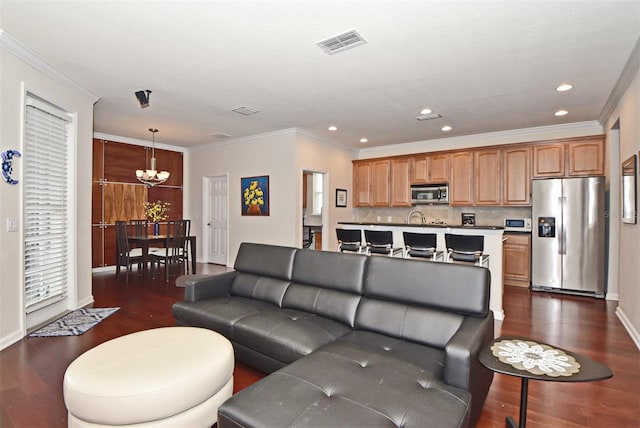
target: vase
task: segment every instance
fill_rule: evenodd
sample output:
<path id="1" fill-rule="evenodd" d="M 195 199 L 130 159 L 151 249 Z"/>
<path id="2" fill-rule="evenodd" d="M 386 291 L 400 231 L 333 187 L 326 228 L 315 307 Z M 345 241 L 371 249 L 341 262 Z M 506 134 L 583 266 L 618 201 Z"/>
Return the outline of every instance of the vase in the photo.
<path id="1" fill-rule="evenodd" d="M 259 205 L 249 205 L 247 209 L 247 214 L 250 215 L 261 215 L 261 210 Z"/>
<path id="2" fill-rule="evenodd" d="M 160 233 L 160 224 L 158 222 L 154 222 L 154 236 L 158 236 Z"/>

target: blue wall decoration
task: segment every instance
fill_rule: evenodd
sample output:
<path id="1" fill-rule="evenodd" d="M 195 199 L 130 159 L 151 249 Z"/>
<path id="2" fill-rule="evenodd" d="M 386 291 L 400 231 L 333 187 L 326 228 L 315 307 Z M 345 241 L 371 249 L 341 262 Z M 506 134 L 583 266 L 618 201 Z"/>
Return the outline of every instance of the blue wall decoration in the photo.
<path id="1" fill-rule="evenodd" d="M 18 184 L 18 180 L 13 179 L 11 176 L 13 170 L 12 163 L 12 159 L 15 157 L 21 157 L 21 153 L 16 150 L 8 150 L 0 154 L 2 160 L 2 173 L 4 180 L 8 183 L 13 185 Z"/>

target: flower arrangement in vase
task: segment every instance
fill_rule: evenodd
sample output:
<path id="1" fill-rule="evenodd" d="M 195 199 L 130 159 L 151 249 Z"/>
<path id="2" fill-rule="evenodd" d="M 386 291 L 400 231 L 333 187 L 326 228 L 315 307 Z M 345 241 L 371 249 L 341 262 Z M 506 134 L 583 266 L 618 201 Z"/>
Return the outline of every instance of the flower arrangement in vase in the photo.
<path id="1" fill-rule="evenodd" d="M 262 188 L 258 185 L 258 181 L 253 180 L 249 186 L 245 188 L 243 193 L 244 203 L 247 208 L 247 215 L 261 215 L 261 208 L 264 204 L 264 192 Z"/>
<path id="2" fill-rule="evenodd" d="M 146 216 L 154 223 L 154 235 L 159 235 L 159 224 L 158 222 L 162 221 L 167 220 L 170 209 L 170 203 L 159 201 L 153 202 L 145 202 L 144 207 Z"/>

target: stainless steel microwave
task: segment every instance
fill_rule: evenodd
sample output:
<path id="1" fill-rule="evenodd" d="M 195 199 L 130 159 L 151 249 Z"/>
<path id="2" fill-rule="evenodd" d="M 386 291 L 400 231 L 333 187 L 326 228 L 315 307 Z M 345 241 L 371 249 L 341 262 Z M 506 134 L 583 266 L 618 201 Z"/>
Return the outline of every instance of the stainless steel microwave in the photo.
<path id="1" fill-rule="evenodd" d="M 429 185 L 411 186 L 411 204 L 449 204 L 448 191 L 448 186 L 446 183 L 441 185 Z"/>
<path id="2" fill-rule="evenodd" d="M 504 218 L 504 230 L 506 231 L 529 232 L 531 232 L 532 228 L 532 222 L 531 218 Z"/>

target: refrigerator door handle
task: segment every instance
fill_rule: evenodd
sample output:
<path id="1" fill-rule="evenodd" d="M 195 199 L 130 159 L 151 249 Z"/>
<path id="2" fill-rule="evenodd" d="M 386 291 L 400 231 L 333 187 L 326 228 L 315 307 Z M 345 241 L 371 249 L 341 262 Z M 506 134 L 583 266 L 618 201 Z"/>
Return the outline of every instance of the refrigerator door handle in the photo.
<path id="1" fill-rule="evenodd" d="M 564 223 L 566 219 L 563 218 L 562 224 L 560 225 L 559 242 L 559 254 L 563 255 L 567 255 L 566 242 L 566 228 Z M 567 196 L 564 196 L 559 198 L 560 205 L 563 216 L 566 211 Z"/>

